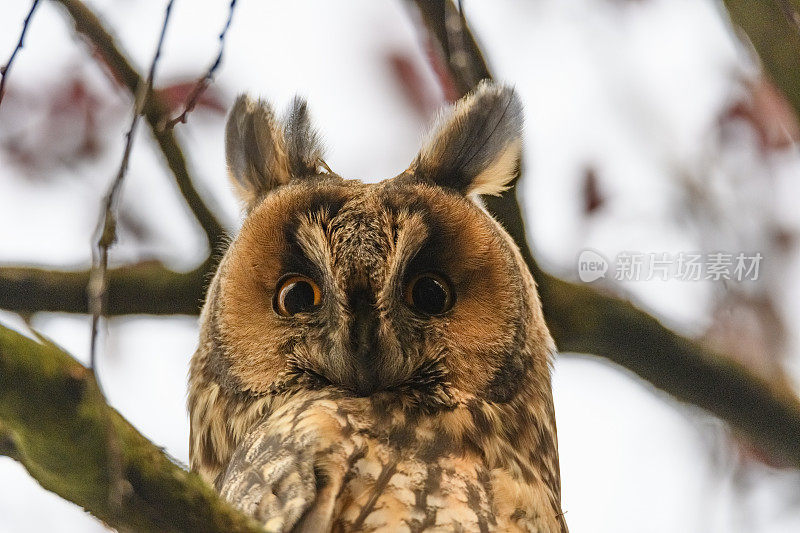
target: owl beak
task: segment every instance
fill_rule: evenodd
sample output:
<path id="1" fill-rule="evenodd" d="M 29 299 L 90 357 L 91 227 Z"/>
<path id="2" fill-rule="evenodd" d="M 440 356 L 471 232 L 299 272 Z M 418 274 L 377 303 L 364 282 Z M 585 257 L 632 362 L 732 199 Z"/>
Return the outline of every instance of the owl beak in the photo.
<path id="1" fill-rule="evenodd" d="M 376 365 L 377 360 L 379 321 L 378 312 L 371 294 L 363 292 L 352 298 L 350 307 L 353 318 L 351 325 L 350 336 L 351 351 L 354 365 L 352 386 L 359 396 L 368 396 L 383 388 Z"/>

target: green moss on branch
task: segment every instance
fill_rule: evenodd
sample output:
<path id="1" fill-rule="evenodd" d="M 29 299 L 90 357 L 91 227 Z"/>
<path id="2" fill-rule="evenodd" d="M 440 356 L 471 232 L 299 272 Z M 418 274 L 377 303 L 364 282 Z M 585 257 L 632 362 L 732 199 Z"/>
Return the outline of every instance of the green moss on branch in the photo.
<path id="1" fill-rule="evenodd" d="M 111 526 L 122 530 L 157 531 L 257 532 L 262 529 L 221 500 L 199 477 L 180 468 L 102 400 L 92 373 L 55 345 L 39 343 L 0 325 L 0 448 L 19 461 L 42 486 L 79 505 Z M 115 469 L 108 466 L 115 461 L 119 462 L 121 479 L 114 479 Z M 113 451 L 119 457 L 109 457 Z"/>

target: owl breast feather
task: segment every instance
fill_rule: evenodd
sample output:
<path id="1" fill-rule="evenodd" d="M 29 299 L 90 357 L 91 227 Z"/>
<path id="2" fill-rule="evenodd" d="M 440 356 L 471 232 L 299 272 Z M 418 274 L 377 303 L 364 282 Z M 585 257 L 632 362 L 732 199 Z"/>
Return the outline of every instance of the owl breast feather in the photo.
<path id="1" fill-rule="evenodd" d="M 265 416 L 246 436 L 236 450 L 221 481 L 221 495 L 244 512 L 263 522 L 268 531 L 519 531 L 561 531 L 557 523 L 547 524 L 532 504 L 546 501 L 545 497 L 504 469 L 489 469 L 480 454 L 475 454 L 441 428 L 441 419 L 395 410 L 376 409 L 373 399 L 347 397 L 328 391 L 306 391 L 289 400 L 281 407 Z M 514 501 L 528 495 L 531 505 L 515 505 Z M 459 417 L 456 409 L 451 416 Z"/>

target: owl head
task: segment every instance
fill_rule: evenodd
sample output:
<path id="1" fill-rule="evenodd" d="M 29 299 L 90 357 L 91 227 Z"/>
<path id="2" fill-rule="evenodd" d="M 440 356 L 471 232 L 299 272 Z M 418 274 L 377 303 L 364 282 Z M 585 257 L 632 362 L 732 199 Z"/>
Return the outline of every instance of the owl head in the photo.
<path id="1" fill-rule="evenodd" d="M 521 148 L 522 106 L 513 89 L 484 82 L 440 117 L 428 140 L 407 169 L 395 177 L 373 184 L 340 178 L 327 167 L 304 101 L 295 98 L 285 116 L 278 118 L 267 103 L 240 96 L 231 111 L 226 130 L 226 154 L 230 177 L 246 210 L 243 225 L 220 264 L 204 311 L 203 332 L 208 349 L 206 371 L 223 389 L 236 394 L 261 396 L 291 385 L 333 387 L 355 396 L 379 396 L 430 409 L 473 398 L 496 402 L 509 402 L 524 384 L 540 381 L 549 393 L 548 355 L 552 343 L 543 321 L 534 283 L 512 239 L 481 205 L 479 195 L 501 193 L 517 175 Z"/>

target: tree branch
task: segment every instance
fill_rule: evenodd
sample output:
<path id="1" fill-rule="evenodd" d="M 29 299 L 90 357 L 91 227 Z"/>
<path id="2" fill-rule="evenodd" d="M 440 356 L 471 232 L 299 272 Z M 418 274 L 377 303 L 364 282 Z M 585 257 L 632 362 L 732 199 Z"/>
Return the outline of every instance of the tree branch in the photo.
<path id="1" fill-rule="evenodd" d="M 773 0 L 754 2 L 746 0 L 724 0 L 731 22 L 743 30 L 756 51 L 767 74 L 788 99 L 796 114 L 800 117 L 800 31 L 798 27 L 797 0 Z"/>
<path id="2" fill-rule="evenodd" d="M 163 127 L 167 117 L 166 107 L 152 92 L 144 103 L 143 113 L 173 175 L 181 193 L 196 218 L 207 235 L 212 253 L 220 251 L 226 241 L 226 231 L 200 195 L 193 184 L 182 149 L 172 130 Z M 52 0 L 63 6 L 75 25 L 75 31 L 86 38 L 117 80 L 135 97 L 137 89 L 143 81 L 141 77 L 118 47 L 114 38 L 104 27 L 96 15 L 79 0 Z"/>
<path id="3" fill-rule="evenodd" d="M 700 407 L 725 421 L 767 452 L 795 467 L 800 467 L 800 402 L 796 397 L 776 389 L 736 361 L 711 351 L 663 326 L 657 319 L 628 302 L 600 292 L 589 286 L 566 282 L 541 270 L 530 252 L 518 203 L 513 190 L 499 198 L 487 198 L 487 206 L 509 232 L 519 247 L 536 280 L 546 321 L 560 351 L 593 354 L 607 359 L 627 369 L 678 400 Z"/>
<path id="4" fill-rule="evenodd" d="M 414 0 L 416 6 L 430 35 L 438 47 L 450 74 L 447 80 L 441 80 L 444 86 L 454 85 L 458 93 L 458 97 L 462 96 L 474 88 L 481 79 L 491 79 L 491 74 L 480 50 L 472 34 L 468 29 L 463 15 L 451 1 L 432 0 Z M 438 71 L 440 75 L 446 73 Z"/>
<path id="5" fill-rule="evenodd" d="M 7 81 L 7 76 L 9 73 L 17 54 L 21 50 L 24 45 L 24 40 L 34 13 L 39 5 L 40 0 L 33 0 L 31 7 L 26 17 L 23 22 L 23 26 L 18 41 L 7 62 L 4 66 L 0 67 L 0 104 L 1 104 L 5 93 Z"/>
<path id="6" fill-rule="evenodd" d="M 147 262 L 134 265 L 110 269 L 107 276 L 108 294 L 105 312 L 109 315 L 140 314 L 198 314 L 203 301 L 207 277 L 214 267 L 209 261 L 189 273 L 179 273 L 168 269 L 158 262 Z M 89 313 L 87 290 L 90 275 L 89 271 L 61 271 L 27 267 L 0 267 L 0 307 L 24 314 L 30 314 L 41 311 L 48 312 Z"/>
<path id="7" fill-rule="evenodd" d="M 79 505 L 109 525 L 122 530 L 159 531 L 262 532 L 259 526 L 230 507 L 199 477 L 182 469 L 139 433 L 113 409 L 102 401 L 92 373 L 55 345 L 39 343 L 0 325 L 0 450 L 19 461 L 42 486 Z M 126 490 L 118 506 L 111 504 L 108 499 L 110 478 L 107 468 L 110 435 L 119 443 Z M 112 433 L 108 432 L 109 421 Z"/>
<path id="8" fill-rule="evenodd" d="M 545 317 L 559 350 L 595 354 L 626 368 L 677 399 L 700 407 L 725 420 L 767 451 L 800 468 L 800 400 L 777 390 L 732 359 L 714 353 L 666 328 L 655 318 L 626 301 L 603 294 L 588 286 L 566 282 L 542 271 L 534 259 L 528 244 L 519 202 L 514 186 L 499 197 L 484 198 L 488 209 L 512 235 L 537 282 Z M 470 59 L 471 66 L 465 67 L 451 57 L 454 51 L 448 37 L 450 14 L 456 10 L 451 0 L 436 1 L 414 0 L 429 31 L 437 40 L 456 86 L 467 92 L 477 80 L 474 75 L 467 79 L 464 73 L 477 72 L 488 78 L 489 70 L 462 14 L 462 48 L 457 52 Z M 800 67 L 800 53 L 793 60 Z M 748 9 L 754 4 L 746 2 Z"/>

